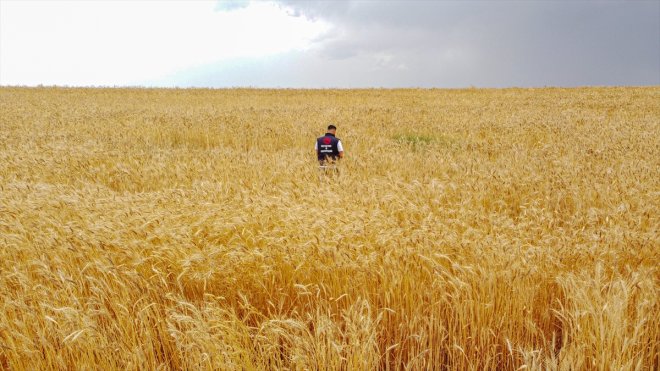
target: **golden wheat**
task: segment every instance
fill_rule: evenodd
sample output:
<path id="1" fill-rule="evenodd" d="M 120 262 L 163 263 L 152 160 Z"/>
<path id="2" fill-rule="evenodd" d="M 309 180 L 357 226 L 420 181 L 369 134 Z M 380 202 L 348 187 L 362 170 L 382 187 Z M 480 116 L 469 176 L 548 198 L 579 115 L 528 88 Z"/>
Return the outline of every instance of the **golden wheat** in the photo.
<path id="1" fill-rule="evenodd" d="M 505 89 L 501 90 L 187 90 L 16 88 L 0 88 L 0 368 L 13 369 L 465 369 L 658 369 L 660 365 L 659 267 L 660 257 L 660 88 Z M 347 151 L 338 175 L 319 175 L 312 142 L 329 122 L 336 124 Z"/>

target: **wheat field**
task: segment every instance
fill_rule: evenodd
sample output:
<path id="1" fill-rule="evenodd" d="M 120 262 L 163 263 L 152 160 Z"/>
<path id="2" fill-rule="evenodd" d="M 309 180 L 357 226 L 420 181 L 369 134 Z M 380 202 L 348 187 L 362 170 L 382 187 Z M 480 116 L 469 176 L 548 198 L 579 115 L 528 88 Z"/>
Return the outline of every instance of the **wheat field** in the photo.
<path id="1" fill-rule="evenodd" d="M 15 370 L 58 369 L 373 370 L 657 370 L 660 366 L 660 87 L 425 90 L 91 89 L 2 87 L 0 99 L 0 368 Z M 320 174 L 313 149 L 315 139 L 333 122 L 347 152 L 337 174 Z"/>

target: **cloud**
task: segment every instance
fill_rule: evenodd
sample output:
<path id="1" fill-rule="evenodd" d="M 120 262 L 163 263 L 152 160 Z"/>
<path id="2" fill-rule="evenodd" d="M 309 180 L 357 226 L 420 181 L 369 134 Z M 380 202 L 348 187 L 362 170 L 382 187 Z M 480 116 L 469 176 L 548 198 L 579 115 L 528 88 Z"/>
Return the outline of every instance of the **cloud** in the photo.
<path id="1" fill-rule="evenodd" d="M 468 87 L 619 85 L 660 85 L 660 1 L 646 1 L 303 1 L 283 0 L 271 2 L 241 0 L 217 1 L 0 1 L 0 84 L 129 85 L 224 87 L 230 86 L 281 87 Z"/>
<path id="2" fill-rule="evenodd" d="M 138 85 L 145 81 L 158 81 L 161 77 L 181 71 L 190 70 L 221 61 L 239 58 L 260 58 L 289 51 L 307 49 L 313 38 L 324 30 L 323 24 L 289 16 L 273 3 L 254 2 L 246 6 L 241 2 L 224 3 L 225 8 L 232 11 L 217 11 L 215 1 L 99 1 L 2 1 L 0 15 L 0 84 L 35 85 Z"/>
<path id="3" fill-rule="evenodd" d="M 339 4 L 323 1 L 297 1 L 283 0 L 278 3 L 295 16 L 326 20 L 333 26 L 327 34 L 316 40 L 319 55 L 326 60 L 344 61 L 353 60 L 352 68 L 371 68 L 361 63 L 369 58 L 386 73 L 392 73 L 392 81 L 399 81 L 398 76 L 409 76 L 411 84 L 423 81 L 423 86 L 467 86 L 618 85 L 639 85 L 660 84 L 660 3 L 653 1 L 578 1 L 572 2 L 468 1 L 392 1 L 384 2 L 346 1 Z M 409 70 L 414 70 L 418 76 L 410 76 Z"/>

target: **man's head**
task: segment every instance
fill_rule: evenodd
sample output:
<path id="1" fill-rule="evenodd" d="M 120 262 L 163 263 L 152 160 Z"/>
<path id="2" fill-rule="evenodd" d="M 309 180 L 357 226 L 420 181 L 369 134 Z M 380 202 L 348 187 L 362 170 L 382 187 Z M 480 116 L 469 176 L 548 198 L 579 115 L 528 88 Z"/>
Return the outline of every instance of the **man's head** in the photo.
<path id="1" fill-rule="evenodd" d="M 336 133 L 336 126 L 335 126 L 331 124 L 331 125 L 328 126 L 327 129 L 328 132 L 334 134 Z"/>

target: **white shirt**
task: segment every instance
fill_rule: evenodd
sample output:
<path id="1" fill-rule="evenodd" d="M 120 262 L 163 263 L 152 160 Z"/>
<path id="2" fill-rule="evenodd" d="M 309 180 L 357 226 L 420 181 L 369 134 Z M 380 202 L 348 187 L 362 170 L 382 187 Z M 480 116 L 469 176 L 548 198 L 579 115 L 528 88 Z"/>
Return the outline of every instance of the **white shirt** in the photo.
<path id="1" fill-rule="evenodd" d="M 344 150 L 340 139 L 339 141 L 338 139 L 337 148 L 339 152 L 343 152 Z M 317 152 L 318 148 L 318 142 L 319 141 L 315 142 L 315 149 Z"/>

